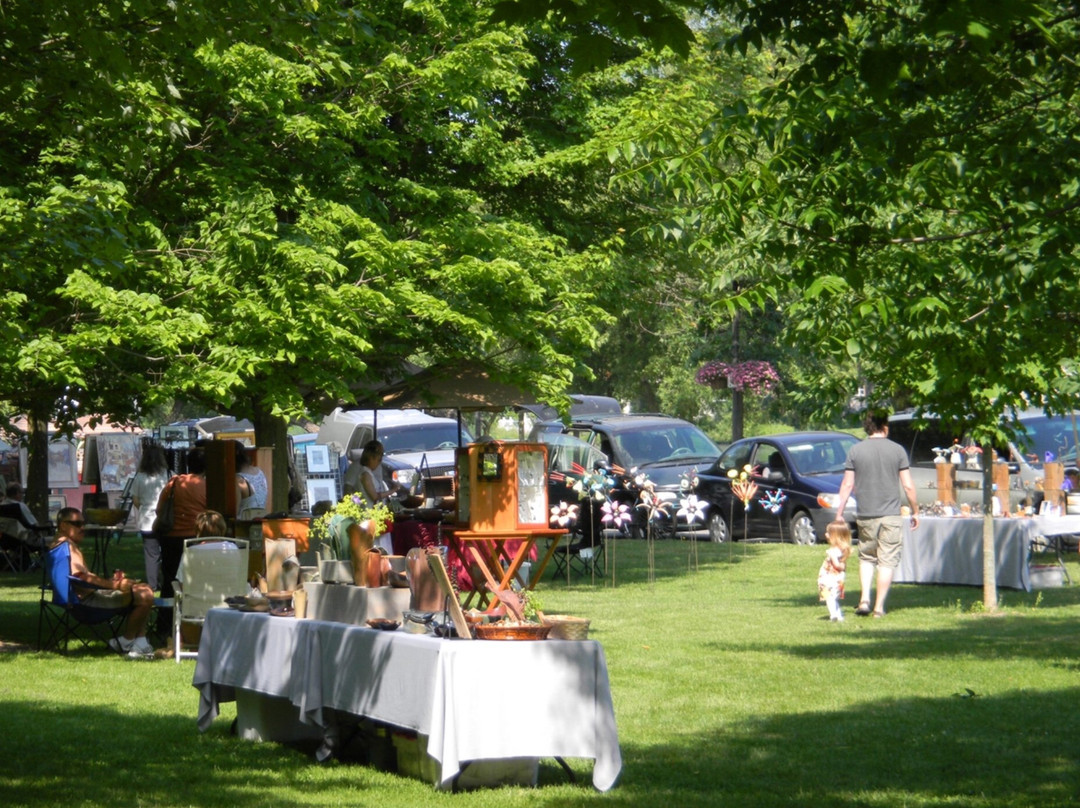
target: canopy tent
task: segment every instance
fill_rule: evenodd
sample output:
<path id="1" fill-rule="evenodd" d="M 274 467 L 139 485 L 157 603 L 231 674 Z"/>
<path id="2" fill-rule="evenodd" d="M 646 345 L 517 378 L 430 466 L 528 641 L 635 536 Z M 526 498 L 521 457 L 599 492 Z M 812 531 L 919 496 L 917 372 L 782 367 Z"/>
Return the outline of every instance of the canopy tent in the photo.
<path id="1" fill-rule="evenodd" d="M 421 370 L 372 392 L 368 406 L 385 409 L 425 408 L 430 409 L 453 409 L 463 412 L 499 410 L 532 401 L 536 397 L 513 385 L 497 380 L 489 370 L 472 363 L 464 363 L 451 367 L 433 367 Z"/>

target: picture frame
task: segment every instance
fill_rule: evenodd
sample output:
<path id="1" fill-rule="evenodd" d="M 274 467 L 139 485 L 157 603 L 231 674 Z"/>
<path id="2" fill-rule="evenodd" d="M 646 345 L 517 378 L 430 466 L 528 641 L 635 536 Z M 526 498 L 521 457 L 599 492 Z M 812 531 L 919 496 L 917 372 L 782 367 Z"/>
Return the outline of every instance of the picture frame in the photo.
<path id="1" fill-rule="evenodd" d="M 328 478 L 308 478 L 306 481 L 306 487 L 309 511 L 317 502 L 324 501 L 328 501 L 332 503 L 338 503 L 338 498 L 336 480 Z"/>
<path id="2" fill-rule="evenodd" d="M 139 461 L 140 449 L 137 436 L 131 433 L 105 433 L 97 436 L 96 443 L 97 447 L 96 458 L 98 465 L 101 491 L 122 491 L 127 481 L 136 475 Z M 84 459 L 84 479 L 86 461 Z"/>
<path id="3" fill-rule="evenodd" d="M 48 476 L 50 488 L 76 488 L 80 486 L 78 467 L 78 454 L 76 445 L 70 440 L 63 439 L 50 442 L 48 449 Z"/>
<path id="4" fill-rule="evenodd" d="M 48 517 L 50 522 L 56 522 L 59 511 L 67 506 L 67 500 L 65 496 L 61 495 L 57 496 L 48 496 Z"/>
<path id="5" fill-rule="evenodd" d="M 189 427 L 185 425 L 164 425 L 159 428 L 159 437 L 162 443 L 168 444 L 181 442 L 186 443 L 189 441 L 190 433 Z"/>
<path id="6" fill-rule="evenodd" d="M 329 448 L 326 444 L 310 444 L 305 447 L 307 466 L 308 473 L 330 473 L 331 471 Z"/>

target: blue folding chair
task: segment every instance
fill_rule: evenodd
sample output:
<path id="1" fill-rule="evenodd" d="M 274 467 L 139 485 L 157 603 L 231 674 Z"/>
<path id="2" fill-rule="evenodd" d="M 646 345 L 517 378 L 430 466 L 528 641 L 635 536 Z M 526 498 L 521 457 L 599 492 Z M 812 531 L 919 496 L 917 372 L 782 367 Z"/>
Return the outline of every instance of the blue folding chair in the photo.
<path id="1" fill-rule="evenodd" d="M 61 542 L 45 553 L 39 612 L 38 649 L 66 652 L 70 641 L 75 639 L 86 649 L 95 640 L 107 644 L 109 640 L 117 638 L 125 618 L 131 610 L 131 605 L 115 609 L 93 607 L 82 604 L 77 597 L 76 588 L 98 588 L 70 574 L 70 547 L 67 542 Z"/>

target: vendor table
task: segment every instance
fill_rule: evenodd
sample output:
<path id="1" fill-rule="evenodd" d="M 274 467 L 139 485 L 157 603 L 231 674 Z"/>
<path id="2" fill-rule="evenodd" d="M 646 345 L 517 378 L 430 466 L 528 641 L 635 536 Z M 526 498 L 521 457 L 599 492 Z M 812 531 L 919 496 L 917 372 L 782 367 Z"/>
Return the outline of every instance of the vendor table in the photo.
<path id="1" fill-rule="evenodd" d="M 581 757 L 594 759 L 593 785 L 603 792 L 613 787 L 622 765 L 603 647 L 594 641 L 459 641 L 312 620 L 298 620 L 217 608 L 207 612 L 193 683 L 200 692 L 198 727 L 205 732 L 216 716 L 221 702 L 235 700 L 239 690 L 290 701 L 302 721 L 323 728 L 328 743 L 335 742 L 335 712 L 366 718 L 428 736 L 427 753 L 439 763 L 442 784 L 450 783 L 468 761 L 531 757 Z M 497 682 L 512 683 L 515 700 L 491 690 Z"/>
<path id="2" fill-rule="evenodd" d="M 918 529 L 912 530 L 905 519 L 901 562 L 892 580 L 897 583 L 931 583 L 981 586 L 983 582 L 982 518 L 955 518 L 921 517 Z M 1010 519 L 994 519 L 995 556 L 997 584 L 1002 587 L 1030 590 L 1028 558 L 1031 541 L 1038 533 L 1037 519 L 1014 518 Z"/>

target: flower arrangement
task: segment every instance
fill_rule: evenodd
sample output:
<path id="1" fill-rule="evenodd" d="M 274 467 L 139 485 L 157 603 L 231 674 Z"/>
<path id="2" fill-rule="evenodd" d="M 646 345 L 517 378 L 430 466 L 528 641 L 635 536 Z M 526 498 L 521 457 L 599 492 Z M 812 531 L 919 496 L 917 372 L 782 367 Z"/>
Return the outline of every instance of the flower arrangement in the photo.
<path id="1" fill-rule="evenodd" d="M 770 362 L 757 360 L 729 363 L 713 360 L 700 367 L 695 377 L 697 383 L 717 389 L 729 388 L 739 391 L 747 390 L 759 396 L 764 396 L 770 393 L 780 380 L 779 375 Z"/>
<path id="2" fill-rule="evenodd" d="M 378 536 L 386 532 L 393 519 L 392 513 L 385 503 L 381 502 L 373 506 L 367 504 L 366 500 L 359 494 L 349 494 L 335 504 L 333 508 L 316 519 L 311 526 L 314 535 L 329 540 L 328 545 L 334 557 L 340 559 L 349 559 L 349 548 L 347 538 L 331 527 L 343 521 L 354 521 L 358 523 L 370 520 L 373 535 Z"/>

